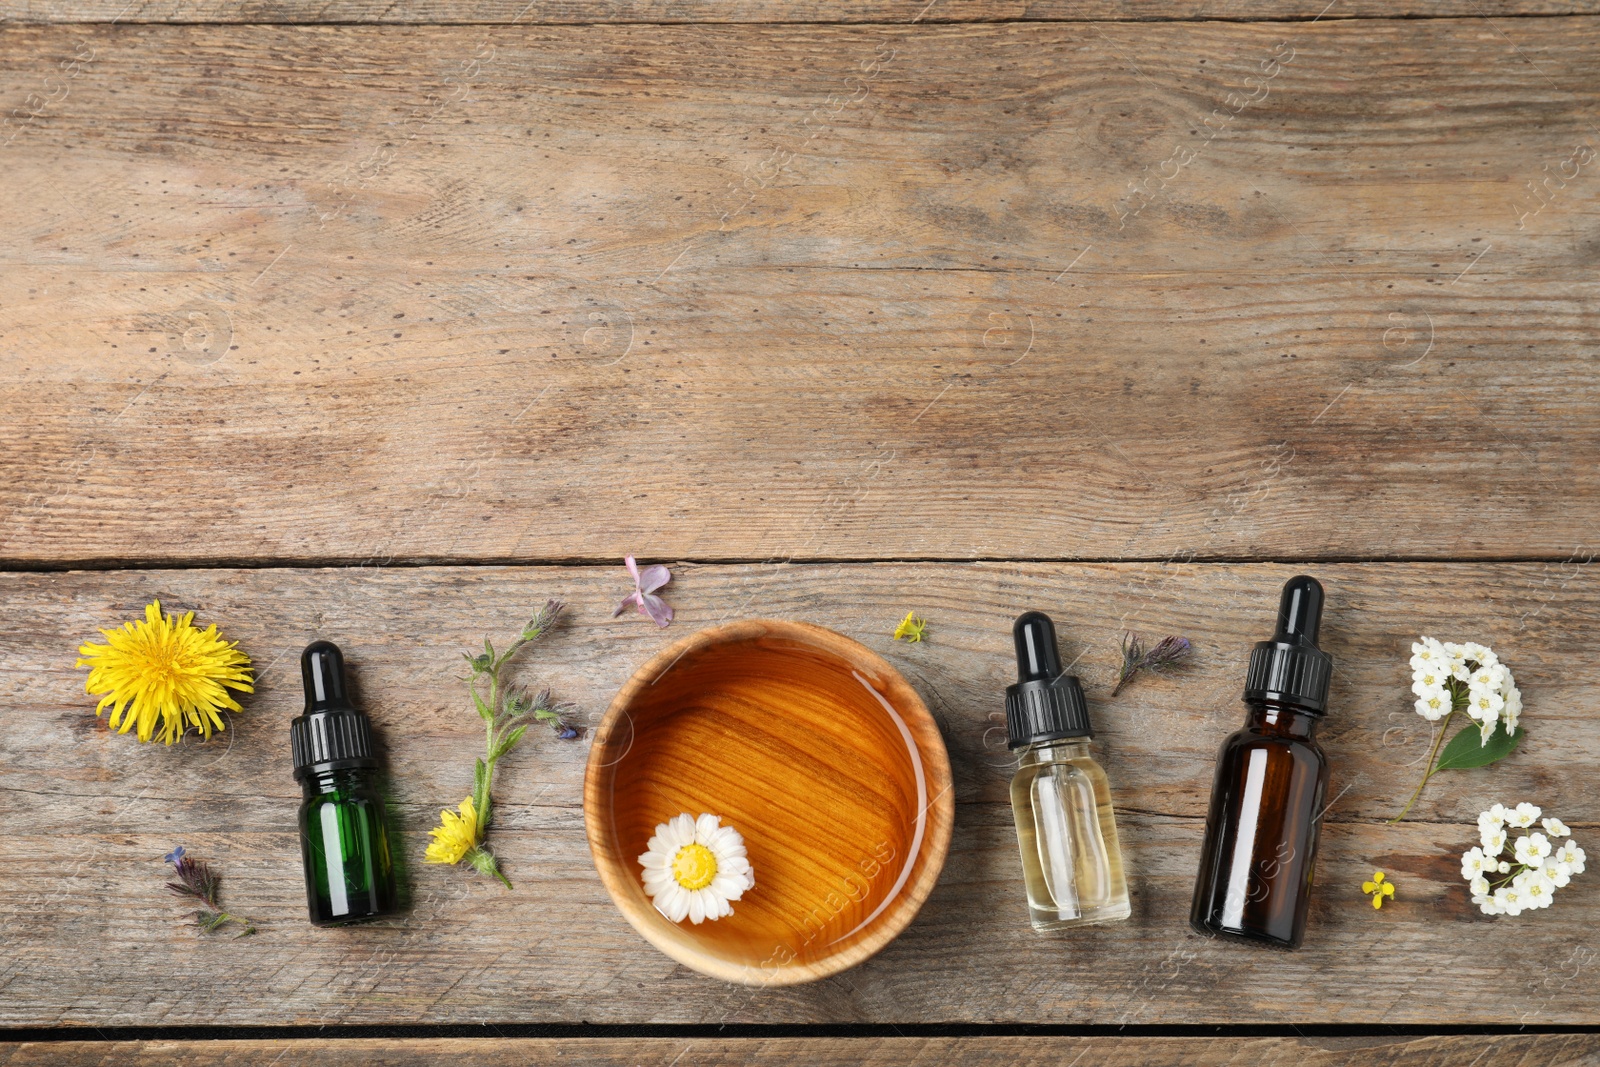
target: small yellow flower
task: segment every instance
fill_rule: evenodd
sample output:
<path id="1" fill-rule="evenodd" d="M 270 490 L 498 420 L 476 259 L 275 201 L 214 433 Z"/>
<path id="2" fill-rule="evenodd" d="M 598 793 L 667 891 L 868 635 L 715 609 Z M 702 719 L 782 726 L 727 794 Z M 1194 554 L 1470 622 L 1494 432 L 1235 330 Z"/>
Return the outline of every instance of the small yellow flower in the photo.
<path id="1" fill-rule="evenodd" d="M 136 725 L 139 742 L 150 742 L 160 721 L 159 739 L 169 746 L 180 739 L 188 727 L 195 727 L 206 740 L 213 729 L 226 729 L 219 710 L 243 710 L 226 690 L 253 691 L 249 658 L 234 643 L 223 640 L 213 625 L 202 631 L 193 625 L 193 611 L 177 619 L 162 613 L 159 600 L 147 605 L 143 622 L 128 622 L 116 630 L 101 630 L 109 644 L 82 644 L 75 667 L 90 667 L 85 691 L 102 697 L 96 709 L 97 717 L 111 704 L 110 726 L 124 733 Z"/>
<path id="2" fill-rule="evenodd" d="M 1384 871 L 1375 871 L 1372 880 L 1364 882 L 1362 887 L 1363 893 L 1372 895 L 1374 909 L 1381 909 L 1385 898 L 1393 898 L 1395 891 L 1393 883 L 1386 881 Z"/>
<path id="3" fill-rule="evenodd" d="M 903 639 L 909 642 L 921 642 L 927 626 L 927 621 L 916 616 L 914 612 L 908 612 L 897 626 L 893 634 L 893 639 L 898 641 Z"/>
<path id="4" fill-rule="evenodd" d="M 437 864 L 457 864 L 477 846 L 480 839 L 480 830 L 478 818 L 472 798 L 468 797 L 459 803 L 459 816 L 446 809 L 440 811 L 441 824 L 429 832 L 434 839 L 428 846 L 425 853 L 425 862 Z"/>

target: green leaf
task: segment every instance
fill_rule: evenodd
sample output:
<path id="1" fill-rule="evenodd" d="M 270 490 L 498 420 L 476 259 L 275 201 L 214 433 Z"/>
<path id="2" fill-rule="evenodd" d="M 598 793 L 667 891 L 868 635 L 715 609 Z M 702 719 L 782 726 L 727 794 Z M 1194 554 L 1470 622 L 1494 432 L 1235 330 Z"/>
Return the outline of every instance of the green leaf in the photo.
<path id="1" fill-rule="evenodd" d="M 475 686 L 469 687 L 478 712 L 484 721 L 489 721 L 493 716 L 492 711 L 487 704 L 482 698 Z"/>
<path id="2" fill-rule="evenodd" d="M 484 760 L 480 757 L 476 762 L 473 795 L 473 802 L 478 814 L 480 827 L 487 827 L 489 820 L 489 782 L 490 771 Z"/>
<path id="3" fill-rule="evenodd" d="M 523 724 L 511 730 L 499 742 L 494 749 L 493 758 L 497 759 L 509 752 L 521 739 L 527 728 L 527 724 Z"/>
<path id="4" fill-rule="evenodd" d="M 1520 726 L 1513 734 L 1507 734 L 1503 721 L 1498 722 L 1486 745 L 1481 742 L 1481 732 L 1478 724 L 1470 722 L 1449 741 L 1440 754 L 1435 770 L 1475 768 L 1489 765 L 1511 754 L 1520 742 L 1525 732 Z"/>

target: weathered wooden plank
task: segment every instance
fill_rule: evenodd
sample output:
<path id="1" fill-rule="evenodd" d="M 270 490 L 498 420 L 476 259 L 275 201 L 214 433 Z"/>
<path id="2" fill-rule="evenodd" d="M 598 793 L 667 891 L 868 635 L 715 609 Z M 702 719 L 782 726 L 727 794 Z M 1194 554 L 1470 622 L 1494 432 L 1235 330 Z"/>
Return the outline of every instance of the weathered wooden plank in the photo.
<path id="1" fill-rule="evenodd" d="M 261 0 L 245 6 L 215 0 L 185 3 L 176 0 L 97 0 L 68 4 L 55 0 L 2 0 L 0 18 L 13 22 L 222 23 L 537 24 L 644 23 L 926 23 L 1003 21 L 1198 20 L 1275 20 L 1424 17 L 1494 17 L 1596 13 L 1593 0 L 1450 0 L 1391 3 L 1370 0 L 1171 0 L 1158 6 L 1129 0 L 852 0 L 840 4 L 814 0 L 557 0 L 532 4 L 524 0 L 456 0 L 448 5 L 412 0 L 317 0 Z"/>
<path id="2" fill-rule="evenodd" d="M 219 2 L 180 3 L 175 0 L 95 0 L 67 5 L 55 0 L 3 0 L 0 17 L 9 22 L 64 23 L 438 24 L 518 24 L 541 25 L 628 23 L 676 24 L 767 23 L 893 23 L 926 24 L 998 21 L 1063 21 L 1272 20 L 1426 17 L 1498 17 L 1595 13 L 1591 0 L 1494 0 L 1481 4 L 1460 0 L 1431 4 L 1415 2 L 1387 5 L 1371 0 L 1221 0 L 1182 0 L 1156 6 L 1125 0 L 1091 0 L 1081 3 L 1051 0 L 858 0 L 846 3 L 824 3 L 819 0 L 763 0 L 757 3 L 714 0 L 569 0 L 531 4 L 521 0 L 461 0 L 445 5 L 413 1 L 339 0 L 329 3 L 300 0 L 264 0 L 246 6 Z"/>
<path id="3" fill-rule="evenodd" d="M 599 559 L 642 548 L 685 559 L 1566 557 L 1590 534 L 1600 490 L 1593 435 L 1595 286 L 1585 231 L 1596 216 L 1589 117 L 1600 102 L 1600 19 L 1274 24 L 878 27 L 12 27 L 1 40 L 0 98 L 16 106 L 2 151 L 11 193 L 0 206 L 0 561 L 38 563 Z"/>
<path id="4" fill-rule="evenodd" d="M 1040 1067 L 1083 1061 L 1102 1067 L 1229 1067 L 1241 1064 L 1299 1064 L 1309 1067 L 1419 1067 L 1470 1063 L 1475 1067 L 1521 1067 L 1532 1062 L 1556 1067 L 1592 1063 L 1600 1038 L 1583 1035 L 1385 1038 L 1170 1038 L 1106 1037 L 551 1039 L 359 1039 L 0 1043 L 0 1064 L 10 1067 L 83 1063 L 106 1067 L 268 1067 L 287 1057 L 311 1067 L 380 1062 L 390 1067 L 434 1064 L 459 1059 L 486 1066 L 548 1064 L 633 1067 L 672 1063 L 680 1055 L 704 1065 L 860 1065 L 876 1067 L 946 1063 Z"/>
<path id="5" fill-rule="evenodd" d="M 1562 892 L 1551 912 L 1506 921 L 1481 918 L 1468 903 L 1456 856 L 1476 838 L 1474 815 L 1490 802 L 1536 801 L 1566 820 L 1584 845 L 1600 823 L 1600 586 L 1582 565 L 1338 564 L 1314 568 L 1330 592 L 1324 639 L 1338 666 L 1323 740 L 1334 774 L 1308 942 L 1298 954 L 1265 954 L 1196 939 L 1185 923 L 1215 748 L 1242 717 L 1237 700 L 1249 645 L 1269 628 L 1283 565 L 987 564 L 680 566 L 668 593 L 680 615 L 670 631 L 609 615 L 626 574 L 618 567 L 173 571 L 5 575 L 0 608 L 14 623 L 0 647 L 0 1025 L 317 1024 L 405 1022 L 910 1022 L 1474 1024 L 1493 1018 L 1518 1024 L 1595 1024 L 1600 981 L 1586 930 L 1600 917 L 1591 871 Z M 950 859 L 932 898 L 904 935 L 865 966 L 815 985 L 768 991 L 729 987 L 683 970 L 641 943 L 607 900 L 587 856 L 580 803 L 585 744 L 539 737 L 502 766 L 495 844 L 516 890 L 419 862 L 436 810 L 465 794 L 482 735 L 457 677 L 460 650 L 513 627 L 530 606 L 554 594 L 572 603 L 571 623 L 525 662 L 523 678 L 553 687 L 591 722 L 634 668 L 685 629 L 753 613 L 812 620 L 863 640 L 898 665 L 941 719 L 955 772 L 958 808 Z M 1002 690 L 1012 676 L 1008 621 L 1026 606 L 1051 610 L 1089 692 L 1132 874 L 1134 919 L 1074 936 L 1040 937 L 1026 923 L 998 729 Z M 373 927 L 319 932 L 305 922 L 286 733 L 300 700 L 294 655 L 318 635 L 342 643 L 387 752 L 412 908 L 405 918 Z M 78 642 L 136 611 L 153 594 L 217 623 L 264 667 L 261 689 L 225 736 L 206 746 L 140 749 L 96 720 L 71 660 Z M 1404 825 L 1384 826 L 1414 782 L 1430 733 L 1410 709 L 1407 646 L 1417 633 L 1490 642 L 1513 668 L 1526 697 L 1528 738 L 1517 755 L 1487 770 L 1441 775 Z M 244 942 L 206 939 L 180 922 L 181 905 L 163 890 L 161 855 L 179 842 L 220 865 L 226 900 L 263 926 Z M 1106 699 L 1121 628 L 1189 634 L 1199 651 L 1188 675 L 1138 682 L 1113 702 Z M 1378 866 L 1400 886 L 1393 905 L 1374 913 L 1358 886 Z M 926 645 L 894 644 L 886 633 L 912 607 L 932 620 Z"/>

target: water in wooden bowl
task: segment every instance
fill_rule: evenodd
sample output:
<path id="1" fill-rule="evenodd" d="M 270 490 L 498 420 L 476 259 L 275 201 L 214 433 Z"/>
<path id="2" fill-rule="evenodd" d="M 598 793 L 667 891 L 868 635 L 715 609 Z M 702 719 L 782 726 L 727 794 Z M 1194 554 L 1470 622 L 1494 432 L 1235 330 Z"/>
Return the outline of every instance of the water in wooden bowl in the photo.
<path id="1" fill-rule="evenodd" d="M 638 672 L 611 704 L 591 750 L 585 785 L 586 828 L 597 867 L 616 904 L 640 933 L 675 960 L 718 978 L 755 985 L 789 984 L 821 978 L 852 966 L 882 948 L 909 923 L 936 881 L 947 851 L 953 818 L 948 757 L 936 726 L 915 691 L 880 656 L 837 633 L 803 623 L 752 620 L 701 631 L 664 651 Z M 658 912 L 644 892 L 638 860 L 658 824 L 681 812 L 716 814 L 743 834 L 757 881 L 733 907 L 733 916 L 699 924 L 674 924 Z"/>

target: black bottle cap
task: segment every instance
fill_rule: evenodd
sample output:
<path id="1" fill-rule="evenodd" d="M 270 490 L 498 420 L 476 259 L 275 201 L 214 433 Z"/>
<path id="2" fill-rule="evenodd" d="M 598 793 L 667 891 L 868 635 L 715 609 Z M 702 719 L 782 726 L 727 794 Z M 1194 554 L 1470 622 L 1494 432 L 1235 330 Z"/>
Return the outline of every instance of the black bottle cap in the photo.
<path id="1" fill-rule="evenodd" d="M 1030 611 L 1018 617 L 1013 628 L 1019 681 L 1006 689 L 1006 706 L 1009 749 L 1048 741 L 1093 736 L 1085 698 L 1077 677 L 1062 674 L 1054 626 L 1050 618 L 1042 612 Z"/>
<path id="2" fill-rule="evenodd" d="M 1331 658 L 1316 645 L 1325 593 L 1317 579 L 1302 575 L 1292 578 L 1284 585 L 1280 601 L 1276 631 L 1271 640 L 1258 643 L 1251 654 L 1244 694 L 1245 700 L 1269 700 L 1291 704 L 1316 712 L 1324 711 L 1331 677 Z"/>
<path id="3" fill-rule="evenodd" d="M 376 768 L 369 719 L 349 702 L 345 685 L 343 655 L 336 645 L 327 641 L 316 641 L 306 647 L 301 658 L 303 683 L 306 700 L 305 712 L 291 721 L 291 742 L 295 779 L 302 780 L 309 775 L 342 769 Z"/>

